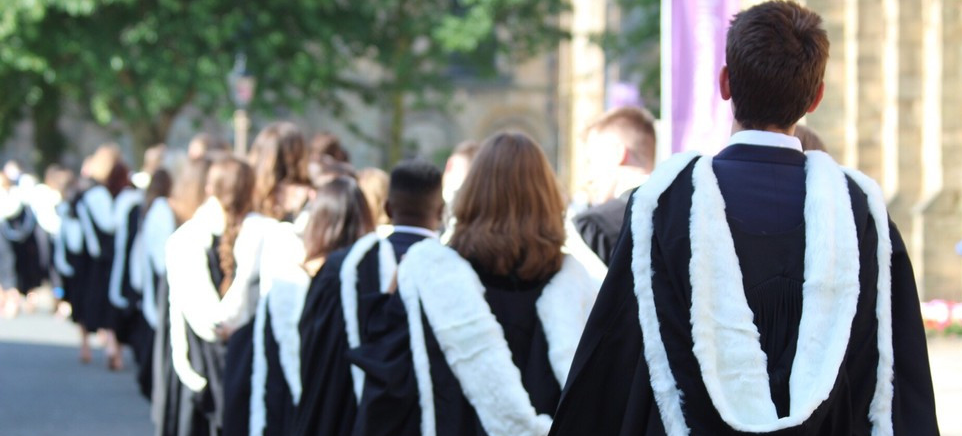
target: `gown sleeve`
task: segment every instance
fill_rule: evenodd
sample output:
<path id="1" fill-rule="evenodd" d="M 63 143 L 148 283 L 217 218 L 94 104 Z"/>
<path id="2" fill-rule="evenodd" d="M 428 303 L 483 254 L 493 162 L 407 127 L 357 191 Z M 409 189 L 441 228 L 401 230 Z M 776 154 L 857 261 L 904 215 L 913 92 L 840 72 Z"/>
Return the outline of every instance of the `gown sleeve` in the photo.
<path id="1" fill-rule="evenodd" d="M 894 374 L 893 423 L 895 435 L 938 435 L 939 431 L 937 422 L 934 395 L 925 334 L 920 311 L 919 299 L 912 266 L 903 240 L 894 223 L 889 223 L 893 249 L 892 260 L 892 325 L 894 360 Z"/>

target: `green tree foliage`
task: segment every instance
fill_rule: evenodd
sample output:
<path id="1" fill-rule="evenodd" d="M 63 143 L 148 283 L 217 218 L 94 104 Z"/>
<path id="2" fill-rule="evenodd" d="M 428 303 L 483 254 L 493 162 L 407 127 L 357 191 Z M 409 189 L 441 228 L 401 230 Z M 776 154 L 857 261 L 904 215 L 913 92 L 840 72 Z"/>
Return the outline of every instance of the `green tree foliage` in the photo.
<path id="1" fill-rule="evenodd" d="M 598 41 L 604 49 L 608 61 L 619 64 L 621 72 L 621 80 L 636 84 L 648 109 L 657 116 L 660 112 L 661 76 L 660 39 L 660 10 L 661 0 L 614 0 L 619 10 L 619 20 L 604 33 L 598 36 Z"/>
<path id="2" fill-rule="evenodd" d="M 252 110 L 268 114 L 280 107 L 299 111 L 312 100 L 337 111 L 342 107 L 338 92 L 351 92 L 391 113 L 390 133 L 368 135 L 388 145 L 388 164 L 401 158 L 405 111 L 411 106 L 444 106 L 451 81 L 448 73 L 452 61 L 471 65 L 484 74 L 496 74 L 495 59 L 521 59 L 553 45 L 562 35 L 555 18 L 565 9 L 565 0 L 133 0 L 5 0 L 0 3 L 0 78 L 8 89 L 0 97 L 0 139 L 5 138 L 16 121 L 30 115 L 37 123 L 40 158 L 45 161 L 56 160 L 65 143 L 55 127 L 62 101 L 75 100 L 91 119 L 103 124 L 117 121 L 129 131 L 138 150 L 164 139 L 176 115 L 188 104 L 226 116 L 231 109 L 227 79 L 237 53 L 246 53 L 248 70 L 256 76 L 259 86 Z"/>

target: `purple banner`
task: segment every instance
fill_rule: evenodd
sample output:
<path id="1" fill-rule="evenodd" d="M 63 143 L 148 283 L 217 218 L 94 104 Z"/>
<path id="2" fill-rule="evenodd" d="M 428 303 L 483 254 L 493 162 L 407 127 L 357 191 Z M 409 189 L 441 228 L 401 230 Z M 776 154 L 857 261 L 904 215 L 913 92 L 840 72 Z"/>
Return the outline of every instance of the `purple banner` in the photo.
<path id="1" fill-rule="evenodd" d="M 718 84 L 719 71 L 725 64 L 725 47 L 726 33 L 731 17 L 739 11 L 739 0 L 671 0 L 671 89 L 671 118 L 672 142 L 671 149 L 673 153 L 689 150 L 698 150 L 706 154 L 713 154 L 725 146 L 730 135 L 732 117 L 730 102 L 721 99 Z"/>

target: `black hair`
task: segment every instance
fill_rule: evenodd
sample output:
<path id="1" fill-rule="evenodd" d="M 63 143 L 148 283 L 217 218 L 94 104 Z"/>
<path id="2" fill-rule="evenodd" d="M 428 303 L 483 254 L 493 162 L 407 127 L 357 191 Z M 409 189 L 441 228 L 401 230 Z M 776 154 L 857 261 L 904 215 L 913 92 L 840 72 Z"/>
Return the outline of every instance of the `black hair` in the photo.
<path id="1" fill-rule="evenodd" d="M 401 161 L 391 172 L 390 177 L 388 196 L 394 214 L 422 217 L 436 213 L 435 207 L 440 196 L 442 181 L 442 174 L 439 168 L 427 161 L 416 159 Z"/>

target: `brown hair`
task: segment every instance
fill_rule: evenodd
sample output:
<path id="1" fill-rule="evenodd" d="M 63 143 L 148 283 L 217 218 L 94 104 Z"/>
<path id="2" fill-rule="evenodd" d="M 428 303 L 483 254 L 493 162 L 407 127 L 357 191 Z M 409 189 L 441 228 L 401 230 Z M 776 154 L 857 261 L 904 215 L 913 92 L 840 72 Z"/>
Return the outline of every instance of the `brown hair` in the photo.
<path id="1" fill-rule="evenodd" d="M 173 182 L 172 178 L 169 172 L 163 169 L 157 169 L 151 176 L 151 180 L 146 190 L 141 216 L 146 216 L 154 201 L 158 198 L 165 197 L 169 197 L 171 194 Z"/>
<path id="2" fill-rule="evenodd" d="M 386 213 L 384 205 L 388 197 L 389 183 L 389 175 L 381 169 L 372 167 L 359 170 L 357 179 L 359 187 L 363 193 L 372 216 L 376 225 L 388 224 L 390 221 Z"/>
<path id="3" fill-rule="evenodd" d="M 635 107 L 621 107 L 606 112 L 585 129 L 585 134 L 592 131 L 601 132 L 611 132 L 617 135 L 623 142 L 628 152 L 628 164 L 646 169 L 650 171 L 654 168 L 656 134 L 654 128 L 654 117 L 646 109 Z"/>
<path id="4" fill-rule="evenodd" d="M 316 198 L 308 205 L 310 216 L 304 235 L 306 257 L 305 262 L 325 257 L 335 250 L 348 247 L 359 238 L 373 230 L 374 224 L 364 196 L 354 178 L 340 176 L 317 188 Z"/>
<path id="5" fill-rule="evenodd" d="M 195 159 L 191 159 L 185 162 L 173 184 L 169 201 L 178 225 L 183 223 L 190 219 L 207 197 L 206 188 L 206 182 L 212 159 L 204 156 Z"/>
<path id="6" fill-rule="evenodd" d="M 802 125 L 796 125 L 795 127 L 794 136 L 800 140 L 804 152 L 805 151 L 827 151 L 823 142 L 819 136 L 811 129 Z"/>
<path id="7" fill-rule="evenodd" d="M 288 122 L 277 122 L 269 125 L 259 133 L 255 139 L 248 157 L 248 162 L 254 169 L 256 181 L 253 198 L 254 210 L 263 215 L 280 220 L 288 213 L 278 201 L 280 186 L 286 184 L 311 185 L 307 167 L 307 153 L 303 134 L 295 124 Z"/>
<path id="8" fill-rule="evenodd" d="M 188 145 L 188 154 L 191 159 L 201 158 L 212 153 L 217 153 L 229 151 L 230 146 L 226 141 L 215 135 L 208 133 L 199 133 L 192 137 Z"/>
<path id="9" fill-rule="evenodd" d="M 463 256 L 488 272 L 498 275 L 514 275 L 523 280 L 545 280 L 560 270 L 563 258 L 561 248 L 565 240 L 564 218 L 565 206 L 554 173 L 540 147 L 526 135 L 518 133 L 499 133 L 484 141 L 460 190 L 454 208 L 454 215 L 457 221 L 450 245 Z"/>
<path id="10" fill-rule="evenodd" d="M 115 144 L 109 143 L 98 147 L 95 151 L 85 162 L 84 168 L 87 176 L 94 181 L 104 186 L 114 198 L 124 188 L 130 185 L 129 176 L 129 171 L 122 161 L 120 148 Z"/>
<path id="11" fill-rule="evenodd" d="M 219 287 L 221 296 L 225 295 L 232 283 L 236 269 L 236 260 L 234 254 L 234 245 L 239 234 L 245 217 L 252 211 L 251 195 L 253 191 L 255 182 L 253 169 L 240 159 L 226 155 L 211 165 L 208 175 L 207 184 L 211 190 L 211 195 L 218 200 L 224 211 L 225 220 L 223 233 L 220 238 L 217 250 L 224 278 Z"/>
<path id="12" fill-rule="evenodd" d="M 820 16 L 794 2 L 770 1 L 752 7 L 736 15 L 728 32 L 726 47 L 726 59 L 735 119 L 746 129 L 762 129 L 774 127 L 786 130 L 799 120 L 815 100 L 823 79 L 829 53 L 829 41 Z"/>
<path id="13" fill-rule="evenodd" d="M 339 162 L 350 163 L 350 156 L 346 149 L 342 146 L 338 137 L 328 132 L 322 132 L 317 134 L 312 138 L 310 146 L 310 160 L 317 162 L 324 156 L 329 156 Z"/>

